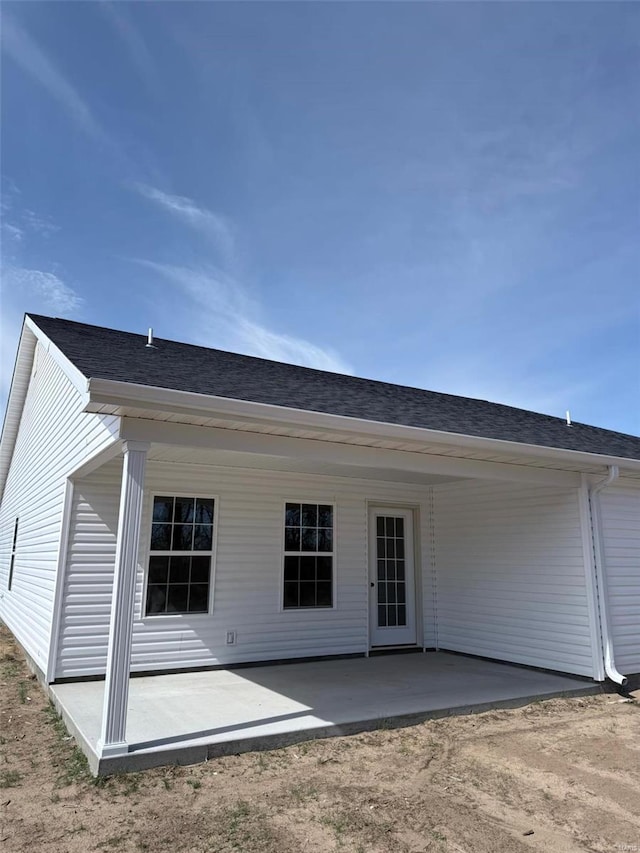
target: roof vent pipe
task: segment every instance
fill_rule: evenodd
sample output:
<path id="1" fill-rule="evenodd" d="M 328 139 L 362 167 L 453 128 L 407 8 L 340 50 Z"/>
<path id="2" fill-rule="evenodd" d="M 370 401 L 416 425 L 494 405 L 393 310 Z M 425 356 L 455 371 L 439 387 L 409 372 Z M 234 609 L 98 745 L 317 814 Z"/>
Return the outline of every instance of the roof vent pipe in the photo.
<path id="1" fill-rule="evenodd" d="M 568 426 L 571 426 L 571 417 L 570 412 L 568 409 L 566 412 L 566 422 Z"/>
<path id="2" fill-rule="evenodd" d="M 146 348 L 156 348 L 153 341 L 154 341 L 153 336 L 153 328 L 150 327 L 148 331 L 148 340 L 146 346 Z"/>

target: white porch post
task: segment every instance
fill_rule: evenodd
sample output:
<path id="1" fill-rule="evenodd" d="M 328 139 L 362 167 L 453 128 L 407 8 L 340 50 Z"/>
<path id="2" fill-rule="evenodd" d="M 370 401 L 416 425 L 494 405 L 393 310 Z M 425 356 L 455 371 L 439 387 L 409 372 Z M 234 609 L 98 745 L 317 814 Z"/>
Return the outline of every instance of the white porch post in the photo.
<path id="1" fill-rule="evenodd" d="M 126 736 L 126 721 L 129 686 L 130 664 L 139 535 L 142 511 L 145 468 L 149 442 L 125 441 L 123 445 L 124 462 L 123 467 L 114 574 L 101 736 L 98 745 L 98 751 L 103 756 L 123 754 L 127 751 Z"/>

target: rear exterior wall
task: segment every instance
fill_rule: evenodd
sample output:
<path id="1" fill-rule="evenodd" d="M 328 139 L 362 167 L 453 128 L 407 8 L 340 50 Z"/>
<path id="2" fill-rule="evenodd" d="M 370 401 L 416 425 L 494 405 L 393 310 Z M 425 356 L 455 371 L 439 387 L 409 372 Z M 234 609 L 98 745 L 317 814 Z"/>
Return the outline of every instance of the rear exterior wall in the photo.
<path id="1" fill-rule="evenodd" d="M 435 646 L 433 593 L 429 563 L 429 488 L 395 483 L 274 471 L 148 462 L 136 593 L 132 656 L 132 671 L 146 671 L 325 655 L 363 653 L 368 650 L 368 599 L 367 524 L 368 502 L 414 506 L 418 520 L 418 567 L 421 620 L 418 644 Z M 114 460 L 75 486 L 65 580 L 65 603 L 62 615 L 56 676 L 65 677 L 99 674 L 105 669 L 122 462 Z M 152 494 L 208 495 L 216 497 L 217 533 L 213 614 L 143 617 L 143 596 L 150 530 Z M 281 610 L 284 502 L 296 500 L 335 504 L 335 609 Z M 236 631 L 236 645 L 225 645 L 226 631 Z"/>
<path id="2" fill-rule="evenodd" d="M 460 485 L 444 485 L 434 488 L 434 563 L 437 591 L 437 640 L 440 648 L 592 677 L 594 673 L 588 590 L 577 489 L 477 481 Z"/>
<path id="3" fill-rule="evenodd" d="M 418 644 L 593 677 L 595 670 L 588 570 L 577 489 L 475 480 L 431 487 L 288 472 L 148 462 L 138 571 L 132 656 L 133 671 L 151 671 L 323 655 L 363 653 L 369 649 L 368 606 L 367 516 L 369 503 L 414 506 L 418 517 L 418 570 L 422 636 Z M 58 678 L 102 674 L 105 668 L 122 464 L 116 459 L 75 485 L 56 673 Z M 143 616 L 143 597 L 150 531 L 152 494 L 204 494 L 216 497 L 217 529 L 214 612 L 209 615 Z M 331 610 L 281 610 L 283 509 L 287 500 L 335 503 L 335 608 Z M 610 596 L 619 666 L 639 670 L 638 494 L 621 487 L 602 494 L 604 539 L 609 567 Z M 236 631 L 236 645 L 225 645 L 226 631 Z"/>

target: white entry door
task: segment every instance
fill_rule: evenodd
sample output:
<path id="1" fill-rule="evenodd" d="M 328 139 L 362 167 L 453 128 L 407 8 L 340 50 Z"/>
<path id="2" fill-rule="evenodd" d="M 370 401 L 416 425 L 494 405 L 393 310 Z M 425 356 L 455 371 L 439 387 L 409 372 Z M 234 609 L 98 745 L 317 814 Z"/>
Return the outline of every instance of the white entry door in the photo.
<path id="1" fill-rule="evenodd" d="M 416 644 L 416 616 L 413 514 L 411 510 L 385 507 L 370 508 L 369 519 L 370 592 L 370 621 L 371 647 Z"/>

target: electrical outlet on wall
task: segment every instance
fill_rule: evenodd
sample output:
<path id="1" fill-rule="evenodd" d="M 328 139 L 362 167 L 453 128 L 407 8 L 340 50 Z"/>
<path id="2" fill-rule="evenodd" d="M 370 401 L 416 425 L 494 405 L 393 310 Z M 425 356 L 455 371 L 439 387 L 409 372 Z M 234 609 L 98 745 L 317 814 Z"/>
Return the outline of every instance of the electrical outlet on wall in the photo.
<path id="1" fill-rule="evenodd" d="M 237 634 L 235 630 L 228 630 L 226 633 L 226 645 L 235 645 L 236 643 Z"/>

